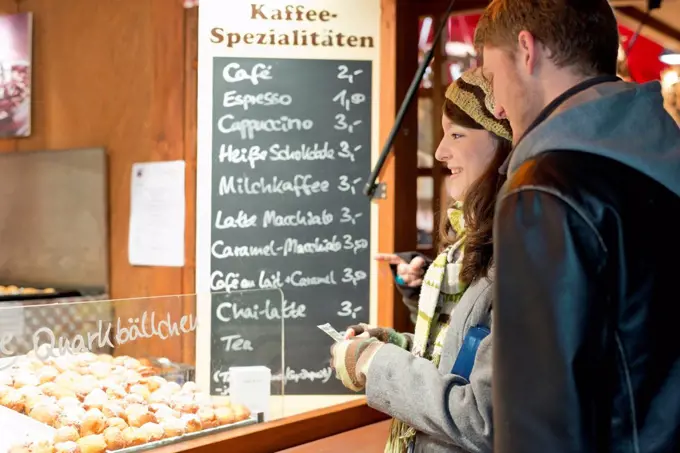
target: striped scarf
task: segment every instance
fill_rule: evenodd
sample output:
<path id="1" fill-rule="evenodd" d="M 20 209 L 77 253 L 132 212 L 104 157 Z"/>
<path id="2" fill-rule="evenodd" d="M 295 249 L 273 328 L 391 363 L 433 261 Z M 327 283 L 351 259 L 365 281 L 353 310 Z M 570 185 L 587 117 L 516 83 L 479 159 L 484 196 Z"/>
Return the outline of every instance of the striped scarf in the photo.
<path id="1" fill-rule="evenodd" d="M 467 287 L 459 279 L 464 251 L 465 233 L 465 228 L 461 203 L 457 203 L 453 208 L 448 210 L 448 216 L 457 241 L 436 257 L 425 274 L 419 299 L 418 312 L 413 344 L 411 351 L 414 356 L 429 359 L 435 366 L 439 365 L 443 344 L 448 328 L 451 314 Z M 414 440 L 416 431 L 405 423 L 393 418 L 389 437 L 384 453 L 402 453 L 407 451 L 409 443 Z"/>

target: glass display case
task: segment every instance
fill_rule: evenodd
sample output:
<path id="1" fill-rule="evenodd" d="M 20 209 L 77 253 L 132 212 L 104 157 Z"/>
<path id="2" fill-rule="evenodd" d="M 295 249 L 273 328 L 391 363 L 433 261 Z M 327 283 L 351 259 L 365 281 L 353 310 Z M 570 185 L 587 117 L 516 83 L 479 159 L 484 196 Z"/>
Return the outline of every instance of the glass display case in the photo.
<path id="1" fill-rule="evenodd" d="M 311 400 L 284 396 L 288 376 L 285 372 L 285 319 L 291 316 L 282 292 L 278 290 L 246 291 L 119 300 L 71 301 L 67 299 L 33 300 L 0 305 L 0 378 L 0 452 L 69 452 L 92 453 L 116 450 L 127 452 L 145 450 L 285 417 L 293 413 L 336 403 L 335 399 L 316 401 L 316 407 L 304 406 Z M 331 344 L 332 340 L 319 330 L 314 337 Z"/>

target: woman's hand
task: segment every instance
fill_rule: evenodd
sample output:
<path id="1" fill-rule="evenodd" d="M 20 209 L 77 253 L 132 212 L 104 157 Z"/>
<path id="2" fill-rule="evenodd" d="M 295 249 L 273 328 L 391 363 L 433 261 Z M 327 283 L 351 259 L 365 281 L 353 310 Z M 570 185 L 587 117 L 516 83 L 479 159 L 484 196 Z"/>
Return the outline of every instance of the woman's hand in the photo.
<path id="1" fill-rule="evenodd" d="M 425 261 L 422 257 L 417 256 L 408 262 L 395 254 L 377 254 L 375 258 L 376 261 L 383 262 L 396 266 L 396 281 L 399 285 L 411 287 L 417 287 L 423 284 L 422 283 L 424 274 Z"/>
<path id="2" fill-rule="evenodd" d="M 409 337 L 396 331 L 391 328 L 385 328 L 373 326 L 363 323 L 362 323 L 348 327 L 345 333 L 345 340 L 353 339 L 354 338 L 361 339 L 374 338 L 384 343 L 388 343 L 393 344 L 403 349 L 410 350 L 411 344 Z"/>
<path id="3" fill-rule="evenodd" d="M 374 338 L 359 338 L 355 338 L 336 343 L 331 348 L 331 366 L 335 371 L 336 378 L 340 380 L 346 388 L 358 392 L 365 388 L 367 375 L 371 360 L 379 348 L 385 344 Z"/>

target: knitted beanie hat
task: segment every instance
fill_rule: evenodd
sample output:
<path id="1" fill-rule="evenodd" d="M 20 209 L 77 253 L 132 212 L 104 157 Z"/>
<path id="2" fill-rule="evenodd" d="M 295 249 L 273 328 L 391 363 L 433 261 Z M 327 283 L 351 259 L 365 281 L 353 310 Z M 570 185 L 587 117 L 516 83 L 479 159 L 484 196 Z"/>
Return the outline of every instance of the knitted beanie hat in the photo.
<path id="1" fill-rule="evenodd" d="M 494 109 L 494 100 L 490 84 L 482 75 L 480 67 L 475 69 L 466 71 L 463 75 L 449 86 L 446 92 L 445 97 L 452 102 L 481 126 L 488 131 L 507 140 L 512 141 L 512 131 L 509 123 L 506 119 L 500 120 L 495 117 L 493 113 Z"/>

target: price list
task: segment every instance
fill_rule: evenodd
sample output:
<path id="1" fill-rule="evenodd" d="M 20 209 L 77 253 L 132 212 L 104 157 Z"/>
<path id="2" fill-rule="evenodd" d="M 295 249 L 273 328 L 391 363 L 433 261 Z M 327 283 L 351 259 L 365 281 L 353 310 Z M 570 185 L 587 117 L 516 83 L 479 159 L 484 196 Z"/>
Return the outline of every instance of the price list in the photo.
<path id="1" fill-rule="evenodd" d="M 224 295 L 216 295 L 212 304 L 211 374 L 214 394 L 220 391 L 226 366 L 261 365 L 262 356 L 276 361 L 272 338 L 258 345 L 259 332 L 280 330 L 282 318 L 285 332 L 284 367 L 272 370 L 273 379 L 284 382 L 286 394 L 339 394 L 348 392 L 333 376 L 329 361 L 330 339 L 315 326 L 328 322 L 340 330 L 351 324 L 369 321 L 370 201 L 360 192 L 370 171 L 372 62 L 358 61 L 235 58 L 217 57 L 213 58 L 213 114 L 211 230 L 211 290 L 216 293 L 264 290 L 265 295 L 280 289 L 284 298 L 275 302 L 251 295 L 226 305 Z"/>

